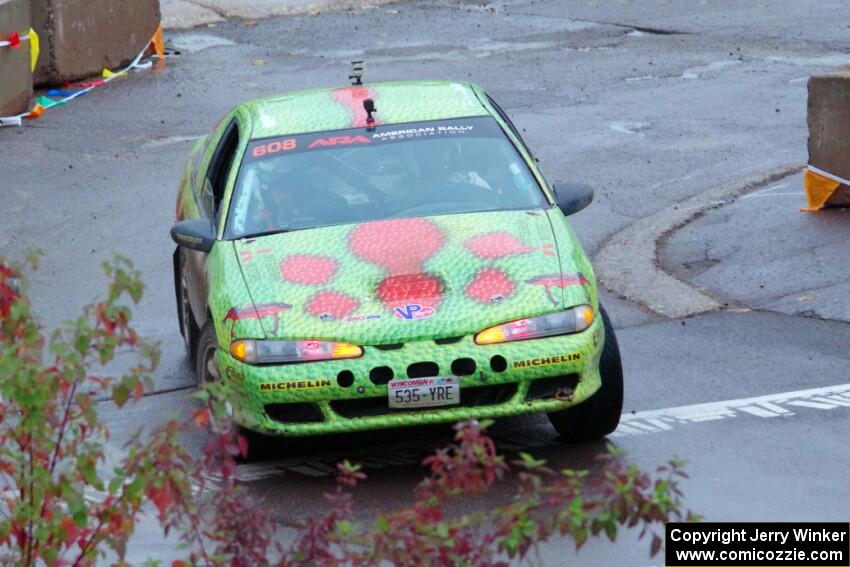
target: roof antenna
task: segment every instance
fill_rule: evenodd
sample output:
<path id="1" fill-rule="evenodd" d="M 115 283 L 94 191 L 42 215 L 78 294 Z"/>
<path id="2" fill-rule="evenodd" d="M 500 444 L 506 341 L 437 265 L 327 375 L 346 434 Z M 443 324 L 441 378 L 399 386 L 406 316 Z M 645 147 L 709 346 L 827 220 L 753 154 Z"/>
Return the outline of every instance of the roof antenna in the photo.
<path id="1" fill-rule="evenodd" d="M 370 98 L 363 99 L 363 107 L 367 114 L 366 121 L 368 125 L 374 125 L 376 121 L 373 115 L 377 110 L 375 106 L 374 100 Z"/>
<path id="2" fill-rule="evenodd" d="M 353 86 L 362 86 L 363 66 L 364 62 L 362 59 L 357 61 L 351 61 L 352 71 L 348 78 L 352 81 Z"/>

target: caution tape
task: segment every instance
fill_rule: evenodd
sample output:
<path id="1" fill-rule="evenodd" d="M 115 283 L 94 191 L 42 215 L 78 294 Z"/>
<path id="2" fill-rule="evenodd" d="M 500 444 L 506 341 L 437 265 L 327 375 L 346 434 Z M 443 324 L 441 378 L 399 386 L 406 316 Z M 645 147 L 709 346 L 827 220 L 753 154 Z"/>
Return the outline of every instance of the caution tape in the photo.
<path id="1" fill-rule="evenodd" d="M 24 120 L 32 120 L 43 116 L 46 111 L 52 108 L 65 105 L 69 102 L 82 96 L 96 88 L 104 86 L 112 81 L 126 76 L 133 69 L 146 69 L 152 67 L 152 61 L 142 61 L 151 49 L 158 60 L 164 60 L 165 56 L 163 30 L 160 25 L 150 41 L 131 62 L 128 66 L 117 71 L 103 69 L 100 79 L 88 82 L 81 82 L 66 84 L 66 88 L 77 88 L 81 90 L 71 91 L 54 89 L 47 92 L 47 96 L 40 96 L 30 111 L 12 116 L 0 117 L 0 127 L 22 126 Z M 32 29 L 28 36 L 19 40 L 36 38 L 34 42 L 38 43 L 38 37 Z M 12 47 L 10 38 L 5 43 L 9 43 Z M 4 42 L 0 42 L 0 47 L 4 46 Z M 57 95 L 58 99 L 49 98 Z"/>
<path id="2" fill-rule="evenodd" d="M 800 210 L 807 212 L 816 212 L 828 206 L 846 207 L 850 206 L 850 181 L 839 176 L 832 174 L 809 164 L 805 170 L 804 185 L 809 207 Z"/>

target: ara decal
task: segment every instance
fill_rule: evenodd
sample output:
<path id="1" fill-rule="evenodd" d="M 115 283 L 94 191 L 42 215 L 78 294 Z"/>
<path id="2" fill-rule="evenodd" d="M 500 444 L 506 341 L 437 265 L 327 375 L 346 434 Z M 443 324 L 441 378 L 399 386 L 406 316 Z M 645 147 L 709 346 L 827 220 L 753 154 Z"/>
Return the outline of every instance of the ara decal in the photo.
<path id="1" fill-rule="evenodd" d="M 481 259 L 491 260 L 520 255 L 539 250 L 548 256 L 556 256 L 554 242 L 540 246 L 527 246 L 512 233 L 504 231 L 497 231 L 473 237 L 467 240 L 464 245 L 468 250 Z"/>
<path id="2" fill-rule="evenodd" d="M 562 288 L 578 285 L 585 285 L 589 282 L 583 274 L 567 274 L 561 273 L 559 274 L 551 274 L 538 276 L 527 281 L 526 283 L 533 285 L 543 286 L 547 297 L 554 305 L 558 305 L 560 302 L 556 300 L 552 294 L 552 287 Z"/>
<path id="3" fill-rule="evenodd" d="M 369 138 L 362 136 L 336 136 L 338 137 L 320 138 L 309 144 L 308 148 L 313 149 L 319 147 L 324 147 L 341 145 L 364 144 L 369 144 L 372 142 Z"/>
<path id="4" fill-rule="evenodd" d="M 267 304 L 260 304 L 253 306 L 239 308 L 233 307 L 226 314 L 224 318 L 224 322 L 231 321 L 230 335 L 232 340 L 236 321 L 246 319 L 255 319 L 260 320 L 265 317 L 274 317 L 274 324 L 273 333 L 278 332 L 280 321 L 280 314 L 289 310 L 293 307 L 289 304 L 283 303 L 269 303 Z"/>

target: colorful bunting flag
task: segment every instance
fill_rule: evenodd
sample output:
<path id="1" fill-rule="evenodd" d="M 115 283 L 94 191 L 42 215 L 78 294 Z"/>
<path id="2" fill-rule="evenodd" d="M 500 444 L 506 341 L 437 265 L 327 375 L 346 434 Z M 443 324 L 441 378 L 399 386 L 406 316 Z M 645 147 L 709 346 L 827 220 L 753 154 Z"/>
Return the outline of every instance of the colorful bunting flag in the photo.
<path id="1" fill-rule="evenodd" d="M 143 58 L 149 53 L 153 53 L 159 61 L 164 61 L 165 53 L 162 27 L 159 26 L 151 40 L 126 68 L 116 71 L 105 69 L 101 72 L 103 78 L 88 82 L 67 83 L 66 87 L 80 88 L 82 90 L 74 91 L 52 89 L 48 91 L 47 96 L 42 96 L 38 98 L 33 108 L 28 112 L 14 116 L 0 117 L 0 127 L 17 126 L 22 126 L 22 119 L 36 119 L 40 117 L 50 108 L 64 105 L 74 99 L 80 97 L 95 88 L 104 86 L 113 80 L 126 76 L 131 70 L 148 68 L 152 65 L 150 61 L 142 62 Z M 39 38 L 35 31 L 30 29 L 29 35 L 21 37 L 16 31 L 12 33 L 10 37 L 5 40 L 0 40 L 0 47 L 18 48 L 22 40 L 29 40 L 31 48 L 31 64 L 34 71 L 39 55 Z M 61 98 L 57 100 L 48 97 L 52 96 Z"/>
<path id="2" fill-rule="evenodd" d="M 39 36 L 34 29 L 31 28 L 28 33 L 30 44 L 31 68 L 31 72 L 35 72 L 36 66 L 39 58 L 40 52 L 40 40 Z"/>
<path id="3" fill-rule="evenodd" d="M 809 207 L 800 210 L 807 212 L 816 212 L 826 207 L 850 207 L 850 180 L 831 174 L 814 166 L 810 165 L 805 169 L 804 184 Z"/>

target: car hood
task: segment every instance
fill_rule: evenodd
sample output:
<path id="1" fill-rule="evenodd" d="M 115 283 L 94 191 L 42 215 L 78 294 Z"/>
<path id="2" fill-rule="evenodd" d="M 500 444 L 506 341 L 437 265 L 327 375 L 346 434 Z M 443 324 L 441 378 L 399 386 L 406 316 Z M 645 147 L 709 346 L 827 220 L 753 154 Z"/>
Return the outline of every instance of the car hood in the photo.
<path id="1" fill-rule="evenodd" d="M 250 316 L 259 318 L 267 338 L 340 340 L 360 344 L 396 344 L 418 340 L 460 337 L 509 320 L 543 314 L 590 301 L 588 277 L 578 272 L 576 258 L 584 255 L 570 230 L 556 238 L 547 210 L 488 212 L 399 219 L 315 228 L 237 241 L 232 244 L 256 311 Z"/>

